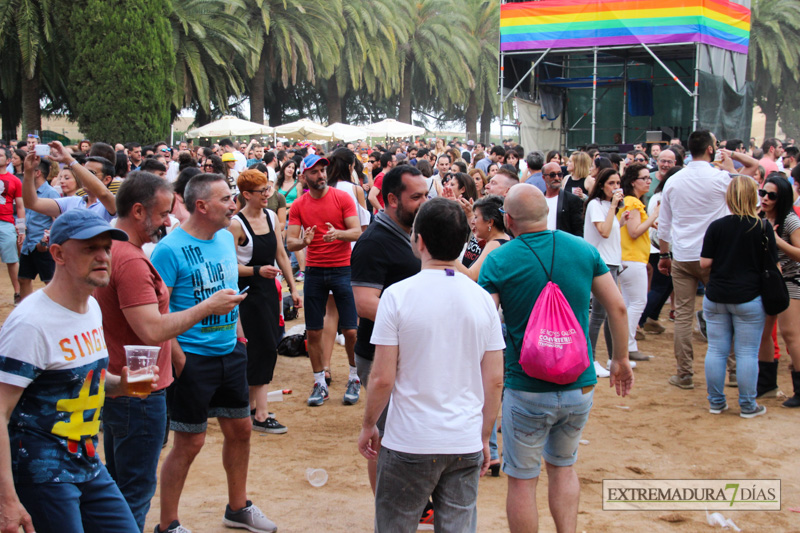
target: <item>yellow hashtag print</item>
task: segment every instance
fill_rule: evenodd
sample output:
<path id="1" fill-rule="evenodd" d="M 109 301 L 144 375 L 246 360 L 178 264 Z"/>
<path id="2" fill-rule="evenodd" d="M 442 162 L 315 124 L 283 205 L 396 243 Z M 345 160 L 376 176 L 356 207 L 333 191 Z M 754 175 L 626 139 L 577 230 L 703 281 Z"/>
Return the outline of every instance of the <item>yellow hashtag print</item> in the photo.
<path id="1" fill-rule="evenodd" d="M 99 431 L 99 418 L 105 395 L 104 387 L 105 381 L 105 369 L 102 369 L 97 395 L 89 395 L 94 371 L 89 371 L 87 375 L 77 398 L 71 399 L 62 399 L 57 402 L 57 411 L 72 413 L 68 422 L 63 421 L 55 423 L 52 429 L 53 434 L 67 438 L 69 451 L 75 454 L 78 450 L 78 445 L 84 436 L 94 437 Z M 95 448 L 90 438 L 86 443 L 87 452 L 90 457 L 94 456 Z M 91 420 L 85 421 L 84 412 L 93 409 L 95 411 Z"/>

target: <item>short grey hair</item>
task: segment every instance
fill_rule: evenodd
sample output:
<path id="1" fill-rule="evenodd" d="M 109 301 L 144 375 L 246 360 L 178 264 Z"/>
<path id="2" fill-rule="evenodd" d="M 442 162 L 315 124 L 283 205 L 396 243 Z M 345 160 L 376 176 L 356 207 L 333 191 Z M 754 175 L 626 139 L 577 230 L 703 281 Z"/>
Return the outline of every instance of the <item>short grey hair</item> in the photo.
<path id="1" fill-rule="evenodd" d="M 526 159 L 526 163 L 529 170 L 535 170 L 537 171 L 542 169 L 544 165 L 544 156 L 543 152 L 539 151 L 532 151 L 527 154 Z"/>
<path id="2" fill-rule="evenodd" d="M 197 200 L 204 200 L 208 199 L 211 193 L 211 185 L 218 181 L 222 181 L 226 183 L 225 177 L 220 174 L 208 173 L 203 173 L 197 175 L 190 179 L 185 188 L 183 196 L 185 205 L 187 210 L 190 214 L 194 213 Z"/>

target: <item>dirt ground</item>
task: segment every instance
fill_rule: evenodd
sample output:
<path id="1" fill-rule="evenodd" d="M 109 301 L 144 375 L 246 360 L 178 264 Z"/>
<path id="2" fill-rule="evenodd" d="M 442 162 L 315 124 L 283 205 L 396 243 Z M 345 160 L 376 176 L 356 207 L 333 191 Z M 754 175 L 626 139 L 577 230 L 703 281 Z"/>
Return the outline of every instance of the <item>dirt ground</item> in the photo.
<path id="1" fill-rule="evenodd" d="M 800 514 L 788 509 L 800 507 L 800 412 L 779 407 L 782 400 L 766 399 L 767 415 L 749 420 L 740 418 L 735 389 L 726 388 L 731 409 L 718 417 L 708 413 L 703 366 L 705 341 L 695 333 L 695 389 L 687 392 L 668 385 L 667 380 L 676 368 L 672 349 L 673 323 L 666 320 L 666 309 L 662 321 L 668 331 L 640 342 L 640 351 L 656 356 L 651 361 L 638 364 L 633 394 L 624 399 L 617 397 L 602 378 L 595 394 L 595 404 L 583 437 L 589 444 L 581 445 L 576 469 L 582 486 L 578 531 L 688 532 L 709 531 L 704 512 L 623 512 L 602 510 L 601 489 L 602 479 L 781 479 L 782 511 L 769 512 L 722 512 L 746 532 L 800 532 Z M 278 524 L 280 532 L 363 532 L 372 531 L 373 501 L 367 477 L 366 464 L 356 447 L 366 393 L 355 407 L 341 405 L 347 375 L 347 362 L 343 347 L 335 345 L 331 398 L 323 407 L 311 408 L 304 403 L 313 385 L 308 358 L 278 357 L 274 389 L 291 389 L 284 402 L 271 405 L 279 421 L 290 428 L 286 435 L 265 435 L 253 433 L 248 484 L 250 498 Z M 225 477 L 221 462 L 222 436 L 216 421 L 210 421 L 206 444 L 191 470 L 181 500 L 180 514 L 182 523 L 196 533 L 229 531 L 220 524 L 227 500 Z M 480 482 L 478 505 L 479 532 L 508 532 L 505 512 L 506 476 L 502 472 L 499 478 L 485 477 Z M 547 505 L 546 474 L 542 475 L 537 502 L 542 532 L 555 532 Z M 309 467 L 326 469 L 330 477 L 325 487 L 313 488 L 304 477 Z M 159 517 L 159 493 L 155 494 L 145 530 L 151 532 Z M 784 391 L 792 391 L 785 358 L 780 368 L 779 384 Z M 0 292 L 0 302 L 11 302 L 11 293 L 6 282 Z M 4 319 L 13 307 L 10 303 L 0 304 L 0 318 Z M 600 341 L 599 360 L 606 361 L 604 343 Z M 172 446 L 172 438 L 162 454 L 162 460 Z M 302 323 L 302 310 L 299 319 L 288 324 Z"/>

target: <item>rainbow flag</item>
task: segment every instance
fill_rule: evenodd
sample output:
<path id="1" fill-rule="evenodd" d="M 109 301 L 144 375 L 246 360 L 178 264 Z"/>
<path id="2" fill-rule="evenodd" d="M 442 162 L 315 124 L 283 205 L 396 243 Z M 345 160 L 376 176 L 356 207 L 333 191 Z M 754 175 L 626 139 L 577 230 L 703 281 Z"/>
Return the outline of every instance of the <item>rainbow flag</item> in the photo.
<path id="1" fill-rule="evenodd" d="M 643 44 L 702 43 L 746 54 L 748 49 L 750 26 L 750 9 L 727 0 L 543 0 L 501 5 L 501 51 L 540 50 L 551 48 L 568 48 Z"/>

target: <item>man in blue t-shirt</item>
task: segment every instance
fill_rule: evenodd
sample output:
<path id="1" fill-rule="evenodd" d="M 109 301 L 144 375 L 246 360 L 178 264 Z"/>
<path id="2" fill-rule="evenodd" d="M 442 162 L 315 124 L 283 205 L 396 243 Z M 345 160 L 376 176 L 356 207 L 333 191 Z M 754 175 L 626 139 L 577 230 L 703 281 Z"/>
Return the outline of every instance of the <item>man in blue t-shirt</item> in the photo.
<path id="1" fill-rule="evenodd" d="M 612 333 L 614 352 L 611 367 L 611 384 L 621 396 L 627 395 L 634 382 L 627 351 L 627 315 L 624 302 L 599 252 L 582 239 L 561 231 L 547 231 L 548 206 L 544 196 L 533 184 L 519 184 L 510 189 L 504 203 L 506 228 L 517 237 L 492 252 L 482 264 L 479 283 L 503 309 L 507 330 L 505 358 L 505 390 L 503 402 L 503 470 L 509 477 L 507 514 L 511 530 L 536 530 L 538 523 L 536 511 L 535 492 L 543 456 L 547 465 L 549 496 L 558 531 L 572 531 L 576 528 L 579 493 L 578 478 L 572 466 L 575 462 L 582 429 L 588 419 L 596 378 L 590 349 L 588 368 L 572 383 L 561 385 L 536 379 L 526 374 L 519 363 L 520 351 L 532 308 L 549 279 L 559 286 L 586 335 L 588 327 L 590 293 L 593 293 L 607 311 Z"/>
<path id="2" fill-rule="evenodd" d="M 246 483 L 249 460 L 249 442 L 251 431 L 249 391 L 246 376 L 247 362 L 246 341 L 240 325 L 238 306 L 226 315 L 209 315 L 172 342 L 172 359 L 176 377 L 172 401 L 170 426 L 175 436 L 174 447 L 163 463 L 161 479 L 161 513 L 156 532 L 188 531 L 178 521 L 178 507 L 182 489 L 190 466 L 204 444 L 208 417 L 217 417 L 224 436 L 223 461 L 228 479 L 236 482 L 228 486 L 229 500 L 223 519 L 225 525 L 257 531 L 276 531 L 277 527 L 246 497 Z M 199 174 L 190 180 L 183 193 L 189 219 L 159 242 L 150 259 L 170 292 L 170 311 L 177 312 L 190 308 L 222 289 L 238 289 L 238 271 L 234 237 L 227 229 L 235 210 L 231 192 L 223 176 L 216 174 Z"/>

